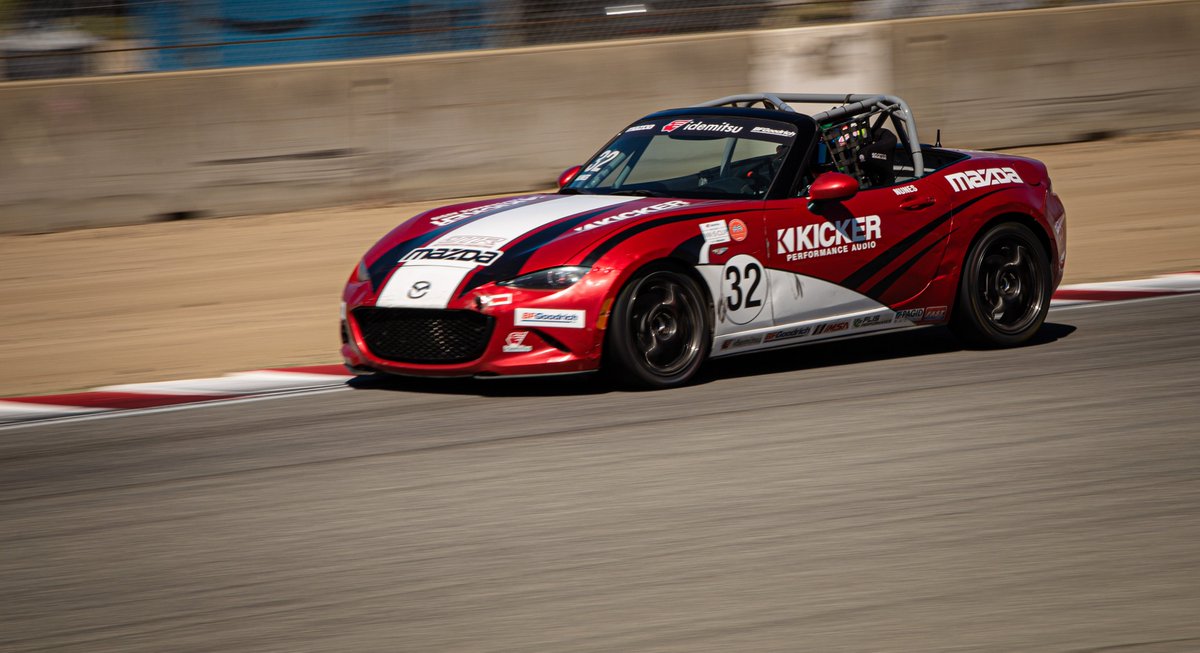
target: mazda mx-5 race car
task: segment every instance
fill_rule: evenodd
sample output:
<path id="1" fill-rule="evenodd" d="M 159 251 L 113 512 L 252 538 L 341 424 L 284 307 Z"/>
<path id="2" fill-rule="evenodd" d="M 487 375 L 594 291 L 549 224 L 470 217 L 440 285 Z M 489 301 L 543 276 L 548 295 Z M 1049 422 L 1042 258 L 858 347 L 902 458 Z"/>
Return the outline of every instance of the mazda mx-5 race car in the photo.
<path id="1" fill-rule="evenodd" d="M 755 94 L 721 98 L 696 107 L 655 112 L 620 131 L 586 164 L 564 172 L 558 192 L 472 202 L 429 211 L 402 223 L 367 252 L 345 287 L 341 330 L 345 363 L 354 371 L 433 376 L 541 375 L 606 369 L 636 386 L 665 387 L 686 383 L 706 359 L 947 322 L 959 337 L 984 346 L 1012 346 L 1029 339 L 1042 324 L 1065 265 L 1065 212 L 1042 163 L 1026 158 L 921 145 L 910 108 L 896 96 Z M 806 116 L 788 104 L 837 105 Z"/>

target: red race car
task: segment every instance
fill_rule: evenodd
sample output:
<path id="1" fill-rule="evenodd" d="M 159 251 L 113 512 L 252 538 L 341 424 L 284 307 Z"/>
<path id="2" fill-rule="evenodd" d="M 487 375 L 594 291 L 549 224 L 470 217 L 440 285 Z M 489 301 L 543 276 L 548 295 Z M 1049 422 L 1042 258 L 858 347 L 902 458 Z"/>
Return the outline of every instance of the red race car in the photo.
<path id="1" fill-rule="evenodd" d="M 367 252 L 345 287 L 341 330 L 345 363 L 354 371 L 426 376 L 545 375 L 607 369 L 634 386 L 667 387 L 686 383 L 707 358 L 945 323 L 961 338 L 986 346 L 1014 346 L 1030 338 L 1042 324 L 1065 265 L 1065 212 L 1042 163 L 1026 158 L 921 145 L 910 108 L 896 96 L 748 94 L 651 114 L 621 131 L 586 164 L 564 172 L 559 192 L 471 202 L 428 211 L 398 226 Z M 806 116 L 788 103 L 835 106 Z"/>

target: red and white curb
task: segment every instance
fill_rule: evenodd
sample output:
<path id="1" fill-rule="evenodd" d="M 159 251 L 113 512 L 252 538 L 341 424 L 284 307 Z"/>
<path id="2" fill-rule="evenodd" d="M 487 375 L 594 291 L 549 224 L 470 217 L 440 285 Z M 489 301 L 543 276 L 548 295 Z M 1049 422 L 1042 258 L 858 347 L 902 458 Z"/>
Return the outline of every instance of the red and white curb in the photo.
<path id="1" fill-rule="evenodd" d="M 344 386 L 352 376 L 343 365 L 322 365 L 317 366 L 269 369 L 228 374 L 220 377 L 107 386 L 83 392 L 25 397 L 0 398 L 0 425 L 5 424 L 137 409 L 160 408 L 179 405 L 211 402 Z"/>
<path id="2" fill-rule="evenodd" d="M 343 386 L 353 376 L 341 365 L 316 366 L 268 369 L 236 373 L 212 378 L 106 386 L 84 392 L 0 399 L 0 425 L 20 423 L 57 418 L 239 399 Z M 1061 307 L 1196 293 L 1200 293 L 1200 271 L 1161 276 L 1149 279 L 1060 286 L 1051 303 L 1051 307 Z"/>
<path id="3" fill-rule="evenodd" d="M 1054 294 L 1051 306 L 1058 307 L 1099 302 L 1109 302 L 1151 298 L 1195 293 L 1200 292 L 1200 271 L 1195 271 L 1161 276 L 1149 279 L 1069 285 L 1060 287 Z"/>

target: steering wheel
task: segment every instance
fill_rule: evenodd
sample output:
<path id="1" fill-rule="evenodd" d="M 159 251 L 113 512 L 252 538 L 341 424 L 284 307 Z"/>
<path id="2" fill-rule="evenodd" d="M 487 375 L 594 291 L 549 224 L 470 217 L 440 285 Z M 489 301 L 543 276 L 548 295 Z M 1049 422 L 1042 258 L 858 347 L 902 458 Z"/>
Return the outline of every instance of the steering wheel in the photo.
<path id="1" fill-rule="evenodd" d="M 766 192 L 775 173 L 775 159 L 768 158 L 756 163 L 745 172 L 738 175 L 743 178 L 743 184 L 739 192 L 743 194 L 749 194 L 755 196 L 760 196 Z"/>

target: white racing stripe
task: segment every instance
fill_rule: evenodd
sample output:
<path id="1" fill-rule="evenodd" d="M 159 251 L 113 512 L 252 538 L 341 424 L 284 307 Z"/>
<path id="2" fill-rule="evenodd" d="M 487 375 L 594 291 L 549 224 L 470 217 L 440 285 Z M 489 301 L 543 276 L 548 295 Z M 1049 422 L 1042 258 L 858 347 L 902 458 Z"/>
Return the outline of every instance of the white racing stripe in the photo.
<path id="1" fill-rule="evenodd" d="M 426 264 L 414 265 L 410 262 L 398 268 L 388 281 L 380 295 L 377 306 L 388 307 L 431 308 L 445 308 L 453 297 L 454 291 L 473 268 L 435 266 Z"/>
<path id="2" fill-rule="evenodd" d="M 473 237 L 481 239 L 496 239 L 491 248 L 499 249 L 526 234 L 563 218 L 580 213 L 616 206 L 642 198 L 586 195 L 574 195 L 528 205 L 521 205 L 466 223 L 442 236 L 429 247 L 437 246 L 438 241 L 451 241 Z M 388 307 L 446 308 L 459 284 L 479 266 L 427 259 L 409 259 L 393 274 L 381 292 L 377 306 Z"/>

